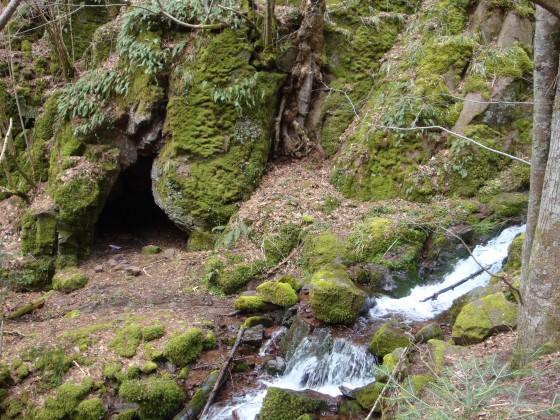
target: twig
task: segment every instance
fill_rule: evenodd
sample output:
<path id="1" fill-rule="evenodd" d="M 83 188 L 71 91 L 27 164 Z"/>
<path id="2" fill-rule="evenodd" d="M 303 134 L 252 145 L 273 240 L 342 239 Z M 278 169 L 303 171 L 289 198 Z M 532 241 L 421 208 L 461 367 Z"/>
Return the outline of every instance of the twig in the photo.
<path id="1" fill-rule="evenodd" d="M 235 9 L 218 4 L 215 5 L 224 10 L 229 11 L 235 14 L 246 21 L 246 22 L 256 30 L 258 34 L 261 34 L 261 32 L 257 25 L 247 16 L 239 11 Z"/>
<path id="2" fill-rule="evenodd" d="M 5 136 L 3 144 L 1 153 L 0 154 L 0 163 L 2 163 L 2 162 L 5 157 L 8 141 L 9 137 L 11 133 L 13 121 L 12 122 L 12 118 L 9 119 L 9 124 L 8 129 Z"/>
<path id="3" fill-rule="evenodd" d="M 166 259 L 168 258 L 164 258 L 159 260 L 158 260 L 146 265 L 142 267 L 142 271 L 149 277 L 153 277 L 153 276 L 149 274 L 145 269 L 160 262 L 168 260 Z"/>
<path id="4" fill-rule="evenodd" d="M 217 378 L 211 393 L 209 395 L 208 399 L 204 408 L 201 413 L 199 418 L 203 418 L 207 413 L 214 399 L 221 384 L 221 382 L 229 365 L 233 359 L 241 342 L 245 330 L 245 326 L 241 326 L 238 333 L 235 343 L 228 357 L 224 363 L 220 372 Z"/>
<path id="5" fill-rule="evenodd" d="M 16 330 L 12 330 L 8 331 L 9 330 L 4 330 L 2 333 L 2 335 L 12 335 L 17 336 L 21 338 L 25 338 L 26 336 L 20 332 Z"/>
<path id="6" fill-rule="evenodd" d="M 73 361 L 73 362 L 80 370 L 84 375 L 88 376 L 88 375 L 80 365 L 74 360 Z"/>
<path id="7" fill-rule="evenodd" d="M 212 30 L 224 28 L 226 25 L 222 23 L 214 24 L 192 24 L 182 21 L 165 11 L 164 7 L 161 0 L 156 0 L 160 8 L 161 13 L 166 17 L 177 24 L 184 27 L 191 29 L 195 29 Z"/>
<path id="8" fill-rule="evenodd" d="M 289 262 L 293 256 L 295 254 L 300 250 L 304 243 L 300 243 L 297 247 L 293 249 L 287 257 L 275 266 L 270 269 L 266 272 L 257 277 L 257 279 L 263 279 L 268 277 L 276 272 L 282 266 Z"/>
<path id="9" fill-rule="evenodd" d="M 424 299 L 420 300 L 421 303 L 431 300 L 448 291 L 452 290 L 456 287 L 468 281 L 481 274 L 486 270 L 482 269 L 479 269 L 479 270 L 466 277 L 450 286 L 444 288 L 438 291 L 432 295 Z"/>

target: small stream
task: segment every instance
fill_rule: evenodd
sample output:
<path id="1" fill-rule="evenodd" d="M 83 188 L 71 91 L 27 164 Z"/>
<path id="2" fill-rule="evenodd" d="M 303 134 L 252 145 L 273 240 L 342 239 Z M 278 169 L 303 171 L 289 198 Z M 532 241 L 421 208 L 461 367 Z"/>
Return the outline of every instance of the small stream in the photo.
<path id="1" fill-rule="evenodd" d="M 231 419 L 234 410 L 240 420 L 253 420 L 259 412 L 269 386 L 295 390 L 310 389 L 333 396 L 341 395 L 339 386 L 345 386 L 352 389 L 366 385 L 374 380 L 374 372 L 375 358 L 363 347 L 341 338 L 333 338 L 328 329 L 316 329 L 312 335 L 303 339 L 288 362 L 284 374 L 280 377 L 272 379 L 268 376 L 261 377 L 255 385 L 255 389 L 240 396 L 234 396 L 232 400 L 216 404 L 204 419 L 221 420 Z M 445 287 L 449 286 L 477 271 L 481 267 L 470 257 L 461 260 L 456 263 L 451 273 L 445 276 L 441 283 L 414 287 L 407 297 L 396 299 L 385 297 L 378 298 L 368 315 L 369 321 L 397 317 L 406 321 L 425 321 L 433 318 L 451 307 L 454 300 L 473 289 L 488 284 L 490 274 L 483 273 L 453 290 L 440 295 L 437 299 L 422 303 L 420 301 Z M 489 267 L 490 272 L 495 273 L 499 271 L 508 252 L 508 247 L 516 236 L 525 231 L 525 226 L 507 228 L 486 244 L 477 246 L 473 251 L 475 258 L 482 264 Z M 272 339 L 262 347 L 260 354 L 265 356 Z M 276 334 L 285 332 L 284 328 Z"/>

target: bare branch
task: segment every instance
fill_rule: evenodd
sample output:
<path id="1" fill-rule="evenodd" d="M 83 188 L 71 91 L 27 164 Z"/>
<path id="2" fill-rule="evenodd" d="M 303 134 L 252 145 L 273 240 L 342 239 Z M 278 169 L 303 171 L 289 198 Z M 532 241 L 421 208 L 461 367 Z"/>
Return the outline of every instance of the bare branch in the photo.
<path id="1" fill-rule="evenodd" d="M 0 165 L 5 157 L 5 156 L 8 143 L 10 134 L 11 134 L 12 126 L 13 122 L 11 117 L 9 120 L 9 124 L 8 129 L 5 136 L 2 148 L 2 150 L 0 153 Z"/>
<path id="2" fill-rule="evenodd" d="M 166 17 L 172 21 L 180 26 L 192 29 L 214 30 L 219 29 L 226 27 L 225 23 L 209 24 L 192 24 L 182 21 L 165 11 L 164 7 L 161 0 L 156 0 L 160 8 L 161 13 Z"/>
<path id="3" fill-rule="evenodd" d="M 0 15 L 0 31 L 2 31 L 4 27 L 5 27 L 20 4 L 21 4 L 22 0 L 11 0 L 6 7 L 2 12 Z"/>

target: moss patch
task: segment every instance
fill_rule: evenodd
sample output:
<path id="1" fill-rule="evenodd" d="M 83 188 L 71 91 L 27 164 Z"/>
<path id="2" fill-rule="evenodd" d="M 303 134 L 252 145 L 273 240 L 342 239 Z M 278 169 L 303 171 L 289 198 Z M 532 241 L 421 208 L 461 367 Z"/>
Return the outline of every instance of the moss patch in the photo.
<path id="1" fill-rule="evenodd" d="M 384 324 L 373 336 L 368 347 L 368 351 L 378 357 L 382 357 L 390 353 L 397 348 L 401 347 L 405 348 L 410 345 L 410 339 L 398 323 L 394 321 L 391 321 Z"/>
<path id="2" fill-rule="evenodd" d="M 52 281 L 52 285 L 53 289 L 61 292 L 68 293 L 78 289 L 83 288 L 87 284 L 89 279 L 85 273 L 80 270 L 76 268 L 71 267 L 61 270 L 57 271 L 54 275 Z"/>
<path id="3" fill-rule="evenodd" d="M 254 312 L 262 310 L 266 307 L 266 303 L 261 297 L 257 296 L 240 296 L 235 302 L 235 309 L 245 312 Z"/>
<path id="4" fill-rule="evenodd" d="M 258 298 L 259 297 L 264 301 L 286 308 L 293 306 L 299 301 L 297 295 L 293 289 L 289 284 L 272 281 L 261 283 L 256 290 Z"/>
<path id="5" fill-rule="evenodd" d="M 141 419 L 163 419 L 171 417 L 178 412 L 181 408 L 185 399 L 185 396 L 177 384 L 173 380 L 157 379 L 147 379 L 145 380 L 131 380 L 123 382 L 119 390 L 119 396 L 127 401 L 138 403 L 141 407 L 138 414 Z"/>
<path id="6" fill-rule="evenodd" d="M 142 337 L 144 341 L 151 341 L 156 340 L 164 336 L 165 334 L 165 328 L 161 325 L 155 325 L 153 326 L 149 326 L 142 328 Z"/>
<path id="7" fill-rule="evenodd" d="M 295 420 L 303 414 L 315 412 L 321 408 L 321 401 L 311 398 L 302 395 L 296 391 L 282 389 L 273 387 L 269 387 L 259 415 L 259 419 L 266 420 L 276 420 L 280 419 L 291 420 Z"/>
<path id="8" fill-rule="evenodd" d="M 179 367 L 183 367 L 190 363 L 194 362 L 201 355 L 203 348 L 203 340 L 202 331 L 197 328 L 191 328 L 187 332 L 176 337 L 171 338 L 166 344 L 164 353 L 166 358 Z"/>
<path id="9" fill-rule="evenodd" d="M 310 272 L 314 272 L 323 266 L 334 262 L 335 258 L 341 256 L 344 248 L 344 244 L 341 238 L 329 231 L 325 231 L 315 235 L 307 235 L 305 239 L 302 254 L 304 265 Z"/>
<path id="10" fill-rule="evenodd" d="M 140 327 L 132 325 L 124 328 L 120 330 L 116 333 L 116 337 L 112 340 L 109 346 L 115 353 L 122 357 L 133 357 L 136 353 L 138 347 L 142 339 L 142 331 Z"/>
<path id="11" fill-rule="evenodd" d="M 93 398 L 82 401 L 77 407 L 75 416 L 76 420 L 98 420 L 104 417 L 106 410 L 105 406 L 103 402 L 100 398 Z"/>

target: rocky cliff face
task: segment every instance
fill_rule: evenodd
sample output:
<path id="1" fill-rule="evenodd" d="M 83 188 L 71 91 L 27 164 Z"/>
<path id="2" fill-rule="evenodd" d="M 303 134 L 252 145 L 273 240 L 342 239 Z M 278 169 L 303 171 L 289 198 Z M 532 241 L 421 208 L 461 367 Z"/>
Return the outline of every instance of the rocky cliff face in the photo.
<path id="1" fill-rule="evenodd" d="M 81 51 L 85 51 L 80 77 L 62 88 L 56 88 L 56 59 L 50 63 L 55 78 L 32 76 L 33 85 L 40 86 L 44 79 L 52 86 L 39 114 L 28 116 L 32 165 L 22 160 L 42 184 L 22 222 L 22 248 L 25 253 L 58 257 L 60 264 L 72 264 L 88 254 L 97 220 L 105 205 L 120 195 L 121 176 L 142 157 L 153 163 L 150 170 L 152 198 L 174 224 L 188 233 L 225 225 L 237 209 L 237 204 L 248 197 L 258 184 L 270 156 L 316 153 L 335 162 L 331 181 L 345 196 L 362 200 L 378 200 L 399 197 L 421 201 L 438 194 L 487 200 L 497 193 L 517 191 L 527 187 L 529 167 L 476 146 L 462 138 L 442 132 L 441 127 L 507 153 L 528 157 L 531 125 L 530 107 L 510 104 L 530 98 L 533 12 L 524 1 L 436 1 L 379 1 L 340 3 L 326 2 L 326 9 L 313 9 L 319 2 L 279 5 L 276 10 L 278 42 L 265 48 L 258 29 L 261 17 L 255 12 L 244 12 L 249 20 L 222 10 L 211 30 L 182 28 L 161 15 L 138 9 L 103 15 L 101 20 L 84 19 L 75 25 L 86 28 L 90 34 Z M 39 48 L 42 39 L 19 37 L 19 50 Z M 14 115 L 14 91 L 2 100 L 5 113 Z M 196 21 L 195 11 L 184 7 L 172 11 L 186 20 Z M 15 187 L 25 190 L 30 186 L 18 175 Z M 26 148 L 21 136 L 15 145 L 22 152 Z M 3 175 L 0 181 L 5 186 L 14 182 Z M 22 58 L 22 71 L 30 63 Z"/>

